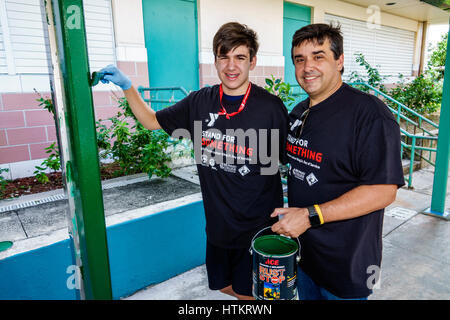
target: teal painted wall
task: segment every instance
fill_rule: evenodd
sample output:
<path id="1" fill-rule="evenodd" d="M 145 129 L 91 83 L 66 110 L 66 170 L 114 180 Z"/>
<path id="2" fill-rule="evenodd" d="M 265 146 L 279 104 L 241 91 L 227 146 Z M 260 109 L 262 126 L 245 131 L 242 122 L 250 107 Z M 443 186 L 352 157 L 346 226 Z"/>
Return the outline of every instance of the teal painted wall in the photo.
<path id="1" fill-rule="evenodd" d="M 71 243 L 68 239 L 48 246 L 16 255 L 0 260 L 0 300 L 69 300 L 73 300 L 77 299 L 77 290 L 68 290 L 66 283 L 70 275 L 66 273 L 68 267 L 72 264 Z"/>
<path id="2" fill-rule="evenodd" d="M 148 57 L 148 64 L 150 87 L 183 86 L 187 91 L 199 89 L 199 71 L 197 23 L 197 10 L 196 1 L 180 0 L 142 0 L 143 10 L 145 41 Z"/>
<path id="3" fill-rule="evenodd" d="M 293 85 L 298 85 L 298 84 L 295 78 L 295 69 L 291 57 L 291 52 L 292 38 L 295 32 L 302 27 L 311 23 L 311 8 L 288 2 L 284 2 L 283 11 L 283 54 L 285 58 L 284 81 Z M 308 95 L 300 88 L 296 88 L 296 92 L 300 93 L 301 95 L 292 106 L 305 99 Z"/>
<path id="4" fill-rule="evenodd" d="M 161 212 L 112 226 L 107 228 L 107 236 L 110 264 L 113 298 L 118 299 L 129 295 L 152 284 L 158 283 L 205 263 L 206 240 L 204 212 L 202 200 L 194 203 Z M 71 253 L 70 240 L 64 240 L 48 246 L 16 255 L 0 260 L 0 300 L 18 300 L 22 299 L 37 300 L 51 299 L 58 300 L 77 300 L 77 290 L 69 290 L 66 285 L 69 278 L 74 273 L 67 273 L 67 268 L 73 264 Z"/>

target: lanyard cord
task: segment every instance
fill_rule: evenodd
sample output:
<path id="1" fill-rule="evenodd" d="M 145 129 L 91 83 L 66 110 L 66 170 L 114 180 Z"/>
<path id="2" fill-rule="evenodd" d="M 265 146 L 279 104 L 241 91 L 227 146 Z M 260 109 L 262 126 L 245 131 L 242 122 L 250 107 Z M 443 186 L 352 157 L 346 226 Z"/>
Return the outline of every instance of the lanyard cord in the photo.
<path id="1" fill-rule="evenodd" d="M 220 86 L 220 99 L 221 109 L 218 114 L 221 115 L 225 115 L 227 119 L 241 112 L 245 107 L 251 88 L 251 82 L 250 82 L 244 97 L 238 110 L 238 111 L 228 114 L 222 103 L 223 93 L 222 83 Z"/>

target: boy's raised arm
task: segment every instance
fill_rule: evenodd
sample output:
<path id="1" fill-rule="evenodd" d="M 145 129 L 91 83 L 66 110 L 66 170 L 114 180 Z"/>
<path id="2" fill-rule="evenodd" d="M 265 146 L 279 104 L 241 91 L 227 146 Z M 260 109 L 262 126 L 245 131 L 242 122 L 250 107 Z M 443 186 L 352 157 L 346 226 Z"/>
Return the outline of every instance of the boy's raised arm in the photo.
<path id="1" fill-rule="evenodd" d="M 130 79 L 124 74 L 114 65 L 109 65 L 99 71 L 101 75 L 100 81 L 104 83 L 109 83 L 110 81 L 122 89 L 131 109 L 133 113 L 141 124 L 146 128 L 150 130 L 162 129 L 156 118 L 156 112 L 149 107 L 141 97 L 136 89 L 132 84 Z"/>

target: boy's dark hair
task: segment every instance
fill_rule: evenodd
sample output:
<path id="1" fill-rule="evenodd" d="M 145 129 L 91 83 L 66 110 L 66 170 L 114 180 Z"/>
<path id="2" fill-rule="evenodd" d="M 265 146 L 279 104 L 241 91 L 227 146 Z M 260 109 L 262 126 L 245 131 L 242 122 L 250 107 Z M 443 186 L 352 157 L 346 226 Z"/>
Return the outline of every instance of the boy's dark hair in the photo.
<path id="1" fill-rule="evenodd" d="M 295 63 L 293 54 L 294 48 L 300 45 L 306 41 L 311 41 L 316 42 L 321 46 L 327 38 L 330 42 L 330 48 L 333 54 L 336 61 L 343 53 L 343 37 L 340 29 L 340 25 L 334 26 L 331 24 L 311 24 L 306 26 L 305 26 L 295 32 L 292 39 L 291 56 L 293 63 Z M 344 71 L 344 68 L 341 69 L 341 75 Z"/>
<path id="2" fill-rule="evenodd" d="M 248 47 L 250 55 L 250 61 L 256 56 L 259 46 L 256 32 L 246 26 L 246 25 L 235 22 L 230 22 L 221 26 L 214 36 L 213 43 L 213 50 L 215 58 L 219 55 L 226 55 L 230 51 L 235 48 L 241 45 L 244 45 Z"/>

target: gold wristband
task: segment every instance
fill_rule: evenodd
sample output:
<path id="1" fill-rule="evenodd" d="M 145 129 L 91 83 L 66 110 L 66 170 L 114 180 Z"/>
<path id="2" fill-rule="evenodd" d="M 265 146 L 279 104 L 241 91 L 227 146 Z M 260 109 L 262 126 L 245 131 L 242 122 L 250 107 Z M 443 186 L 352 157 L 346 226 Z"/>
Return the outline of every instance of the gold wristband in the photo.
<path id="1" fill-rule="evenodd" d="M 324 225 L 324 221 L 322 213 L 320 208 L 319 205 L 315 204 L 314 207 L 319 217 L 320 221 L 321 226 L 323 223 Z"/>

